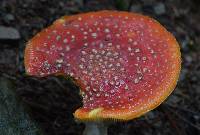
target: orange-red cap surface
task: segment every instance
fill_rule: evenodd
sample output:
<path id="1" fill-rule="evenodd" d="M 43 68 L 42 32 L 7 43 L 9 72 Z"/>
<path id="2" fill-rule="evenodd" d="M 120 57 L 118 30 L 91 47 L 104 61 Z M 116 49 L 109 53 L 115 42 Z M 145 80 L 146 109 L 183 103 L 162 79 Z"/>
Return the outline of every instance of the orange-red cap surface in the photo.
<path id="1" fill-rule="evenodd" d="M 164 27 L 154 20 L 148 17 L 134 13 L 111 11 L 100 11 L 98 12 L 93 12 L 71 16 L 61 18 L 54 22 L 54 24 L 41 32 L 28 42 L 25 52 L 25 67 L 28 74 L 31 75 L 41 77 L 54 74 L 70 75 L 76 79 L 81 89 L 81 94 L 83 98 L 83 107 L 77 109 L 74 115 L 77 119 L 84 120 L 98 120 L 111 119 L 128 120 L 139 116 L 153 109 L 163 102 L 173 90 L 177 82 L 181 66 L 181 56 L 178 43 L 174 37 Z"/>

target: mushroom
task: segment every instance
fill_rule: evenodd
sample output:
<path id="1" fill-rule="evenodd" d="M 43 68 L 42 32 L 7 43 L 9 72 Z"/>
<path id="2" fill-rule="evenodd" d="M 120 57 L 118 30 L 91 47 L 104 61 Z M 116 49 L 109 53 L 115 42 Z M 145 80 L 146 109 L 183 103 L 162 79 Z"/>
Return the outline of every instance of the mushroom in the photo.
<path id="1" fill-rule="evenodd" d="M 83 106 L 75 111 L 74 117 L 81 121 L 94 121 L 117 120 L 124 121 L 134 119 L 155 108 L 163 102 L 168 97 L 175 87 L 178 79 L 181 67 L 181 56 L 179 46 L 174 36 L 167 31 L 163 26 L 153 19 L 143 15 L 133 13 L 114 11 L 99 11 L 69 16 L 65 16 L 57 20 L 49 27 L 43 30 L 29 41 L 25 50 L 25 64 L 26 72 L 30 75 L 40 77 L 51 75 L 69 75 L 74 78 L 78 86 L 80 86 L 80 92 L 83 99 Z"/>

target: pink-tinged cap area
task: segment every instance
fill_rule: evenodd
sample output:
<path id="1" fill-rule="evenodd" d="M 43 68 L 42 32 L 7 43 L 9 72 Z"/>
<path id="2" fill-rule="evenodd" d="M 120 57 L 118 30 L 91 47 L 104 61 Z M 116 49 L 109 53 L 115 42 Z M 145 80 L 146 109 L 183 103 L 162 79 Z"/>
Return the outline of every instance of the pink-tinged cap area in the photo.
<path id="1" fill-rule="evenodd" d="M 51 75 L 70 75 L 75 79 L 80 87 L 83 100 L 83 107 L 79 108 L 74 114 L 77 119 L 84 120 L 109 119 L 115 119 L 128 120 L 139 116 L 153 109 L 161 103 L 174 89 L 179 75 L 181 62 L 179 46 L 174 37 L 162 26 L 154 20 L 148 17 L 134 13 L 111 11 L 100 11 L 65 17 L 59 19 L 51 26 L 39 33 L 32 39 L 28 43 L 25 53 L 25 67 L 28 74 L 40 77 Z"/>

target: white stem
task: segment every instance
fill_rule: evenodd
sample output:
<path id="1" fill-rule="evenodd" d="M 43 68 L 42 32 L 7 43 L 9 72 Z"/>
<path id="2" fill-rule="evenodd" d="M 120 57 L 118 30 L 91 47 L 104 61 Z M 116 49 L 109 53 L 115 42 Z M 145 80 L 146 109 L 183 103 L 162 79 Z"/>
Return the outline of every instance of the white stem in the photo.
<path id="1" fill-rule="evenodd" d="M 84 131 L 83 135 L 107 135 L 107 131 L 108 125 L 101 121 L 99 122 L 87 122 L 85 123 L 86 127 Z"/>

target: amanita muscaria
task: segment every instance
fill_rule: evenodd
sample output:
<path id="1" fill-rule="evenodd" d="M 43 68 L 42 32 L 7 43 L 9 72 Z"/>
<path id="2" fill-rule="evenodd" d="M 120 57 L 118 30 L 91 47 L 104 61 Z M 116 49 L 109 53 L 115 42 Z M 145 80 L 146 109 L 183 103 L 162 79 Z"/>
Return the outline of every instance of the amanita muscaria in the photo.
<path id="1" fill-rule="evenodd" d="M 69 75 L 75 79 L 80 88 L 80 92 L 83 98 L 83 106 L 75 111 L 74 115 L 76 119 L 92 121 L 109 119 L 128 120 L 138 117 L 160 105 L 169 95 L 175 87 L 177 82 L 181 66 L 181 56 L 179 46 L 174 36 L 167 31 L 161 24 L 149 17 L 133 13 L 112 11 L 99 11 L 69 16 L 65 16 L 57 20 L 49 27 L 43 30 L 30 40 L 27 45 L 25 52 L 25 67 L 28 74 L 33 76 L 42 77 L 50 75 Z"/>

